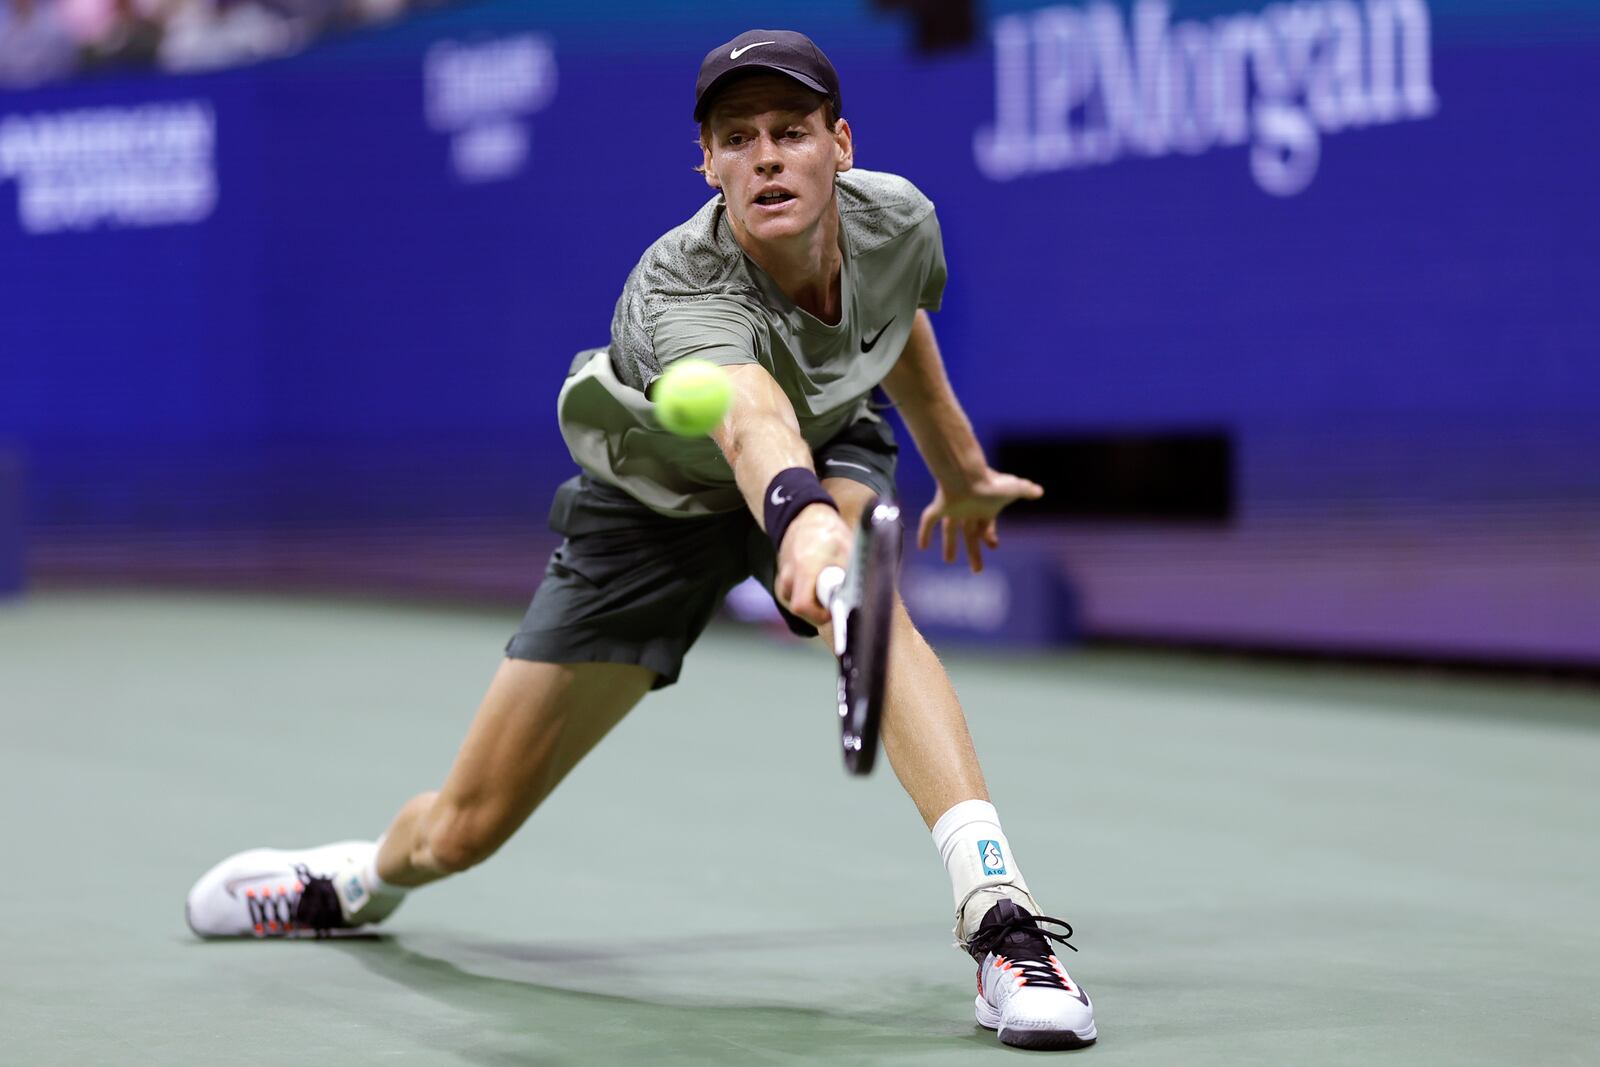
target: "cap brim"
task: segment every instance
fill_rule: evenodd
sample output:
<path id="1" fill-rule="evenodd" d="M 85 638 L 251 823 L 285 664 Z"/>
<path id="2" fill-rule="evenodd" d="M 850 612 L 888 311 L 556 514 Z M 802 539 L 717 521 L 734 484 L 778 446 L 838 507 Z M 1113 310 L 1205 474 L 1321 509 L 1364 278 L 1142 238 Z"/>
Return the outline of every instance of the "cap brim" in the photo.
<path id="1" fill-rule="evenodd" d="M 696 105 L 694 112 L 694 121 L 702 121 L 719 88 L 731 79 L 750 73 L 764 71 L 784 75 L 826 98 L 832 98 L 829 90 L 808 75 L 788 68 L 772 64 L 756 62 L 747 62 L 727 71 L 720 75 L 705 89 Z"/>

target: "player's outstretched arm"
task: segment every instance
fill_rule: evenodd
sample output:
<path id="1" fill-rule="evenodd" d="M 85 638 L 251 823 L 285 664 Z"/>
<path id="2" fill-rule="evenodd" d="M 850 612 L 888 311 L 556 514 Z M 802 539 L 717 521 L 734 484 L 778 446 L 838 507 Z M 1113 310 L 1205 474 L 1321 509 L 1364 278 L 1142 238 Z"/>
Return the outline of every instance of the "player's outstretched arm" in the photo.
<path id="1" fill-rule="evenodd" d="M 747 506 L 765 531 L 770 505 L 781 504 L 794 489 L 772 484 L 781 472 L 802 469 L 814 473 L 814 463 L 789 400 L 769 373 L 760 365 L 744 364 L 728 368 L 734 396 L 727 415 L 711 435 L 726 456 Z M 782 534 L 775 587 L 779 599 L 795 614 L 818 625 L 828 621 L 828 612 L 816 599 L 817 576 L 825 566 L 846 565 L 852 533 L 835 508 L 816 502 L 797 511 Z"/>
<path id="2" fill-rule="evenodd" d="M 935 525 L 941 529 L 945 562 L 955 562 L 959 541 L 965 541 L 970 568 L 975 572 L 982 570 L 982 545 L 998 549 L 997 516 L 1006 506 L 1019 499 L 1039 499 L 1044 491 L 1037 483 L 992 469 L 949 382 L 928 313 L 919 310 L 903 354 L 882 384 L 897 407 L 938 486 L 934 499 L 921 515 L 918 531 L 918 549 L 928 548 Z"/>

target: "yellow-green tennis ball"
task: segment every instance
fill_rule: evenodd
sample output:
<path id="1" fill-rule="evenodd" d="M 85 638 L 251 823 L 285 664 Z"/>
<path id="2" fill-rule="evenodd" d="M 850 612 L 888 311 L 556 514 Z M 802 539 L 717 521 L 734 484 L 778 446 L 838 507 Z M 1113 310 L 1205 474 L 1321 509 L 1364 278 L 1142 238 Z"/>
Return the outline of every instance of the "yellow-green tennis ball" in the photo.
<path id="1" fill-rule="evenodd" d="M 716 428 L 726 414 L 732 399 L 732 386 L 727 373 L 719 366 L 703 360 L 683 359 L 672 364 L 654 385 L 653 394 L 657 418 L 663 427 L 675 434 L 686 436 L 703 436 Z"/>

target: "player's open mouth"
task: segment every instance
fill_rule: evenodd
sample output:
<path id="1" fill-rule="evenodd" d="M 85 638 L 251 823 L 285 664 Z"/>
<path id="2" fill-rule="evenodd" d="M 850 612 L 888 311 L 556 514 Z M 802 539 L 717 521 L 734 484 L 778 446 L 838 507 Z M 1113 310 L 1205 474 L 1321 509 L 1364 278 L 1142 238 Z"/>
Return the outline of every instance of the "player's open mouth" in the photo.
<path id="1" fill-rule="evenodd" d="M 761 194 L 755 198 L 755 205 L 765 207 L 774 207 L 796 199 L 794 195 L 786 191 L 780 190 L 773 190 Z"/>

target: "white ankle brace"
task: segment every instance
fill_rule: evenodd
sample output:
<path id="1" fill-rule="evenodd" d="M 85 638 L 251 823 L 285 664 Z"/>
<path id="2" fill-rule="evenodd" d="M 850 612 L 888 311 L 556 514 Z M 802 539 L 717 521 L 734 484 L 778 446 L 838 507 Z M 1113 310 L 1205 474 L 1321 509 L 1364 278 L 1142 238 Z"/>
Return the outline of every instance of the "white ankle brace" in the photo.
<path id="1" fill-rule="evenodd" d="M 988 801 L 968 800 L 952 806 L 934 824 L 932 836 L 951 881 L 956 909 L 955 937 L 962 947 L 975 932 L 985 912 L 1000 898 L 1012 899 L 1035 915 L 1039 912 L 1000 826 L 996 809 Z"/>

